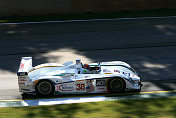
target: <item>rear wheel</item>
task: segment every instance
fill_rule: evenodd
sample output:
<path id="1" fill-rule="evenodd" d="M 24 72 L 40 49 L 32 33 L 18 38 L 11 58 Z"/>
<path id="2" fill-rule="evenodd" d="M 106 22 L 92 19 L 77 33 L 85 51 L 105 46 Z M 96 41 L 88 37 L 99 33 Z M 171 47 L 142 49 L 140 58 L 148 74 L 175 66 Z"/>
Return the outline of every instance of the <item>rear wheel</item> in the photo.
<path id="1" fill-rule="evenodd" d="M 126 85 L 123 79 L 121 78 L 112 78 L 114 79 L 110 79 L 108 83 L 108 87 L 111 93 L 112 92 L 113 93 L 124 92 L 125 90 Z"/>
<path id="2" fill-rule="evenodd" d="M 37 95 L 47 96 L 52 95 L 53 95 L 54 91 L 54 86 L 52 82 L 47 80 L 41 80 L 43 81 L 39 81 L 36 85 L 36 91 Z"/>

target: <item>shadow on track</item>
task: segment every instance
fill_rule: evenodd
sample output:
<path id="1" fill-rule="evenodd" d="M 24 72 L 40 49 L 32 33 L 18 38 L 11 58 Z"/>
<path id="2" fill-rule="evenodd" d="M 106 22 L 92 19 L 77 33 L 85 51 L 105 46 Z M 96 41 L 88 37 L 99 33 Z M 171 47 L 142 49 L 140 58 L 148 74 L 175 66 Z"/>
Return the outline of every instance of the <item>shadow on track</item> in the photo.
<path id="1" fill-rule="evenodd" d="M 99 96 L 114 97 L 123 96 L 130 95 L 134 95 L 139 94 L 139 92 L 131 91 L 127 92 L 119 93 L 114 94 L 116 93 L 94 93 L 80 94 L 62 94 L 58 95 L 46 96 L 30 95 L 31 94 L 20 94 L 22 95 L 22 99 L 24 100 L 33 99 L 45 99 L 60 98 L 67 98 L 82 97 L 94 97 Z"/>

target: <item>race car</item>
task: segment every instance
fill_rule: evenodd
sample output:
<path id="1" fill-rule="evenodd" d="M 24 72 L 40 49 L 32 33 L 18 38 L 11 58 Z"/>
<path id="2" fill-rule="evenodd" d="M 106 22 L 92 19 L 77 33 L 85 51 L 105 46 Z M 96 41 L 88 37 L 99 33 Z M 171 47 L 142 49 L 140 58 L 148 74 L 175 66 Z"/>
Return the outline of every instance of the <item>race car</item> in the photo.
<path id="1" fill-rule="evenodd" d="M 135 90 L 140 92 L 142 85 L 140 77 L 138 75 L 134 69 L 128 64 L 124 62 L 120 61 L 102 62 L 86 64 L 83 64 L 80 59 L 77 59 L 74 64 L 73 61 L 67 62 L 62 64 L 54 63 L 49 63 L 41 64 L 37 66 L 33 67 L 32 64 L 32 57 L 22 57 L 20 65 L 17 73 L 18 79 L 19 91 L 23 94 L 30 94 L 48 96 L 48 95 L 65 94 L 73 94 L 96 93 L 117 93 L 126 91 Z"/>

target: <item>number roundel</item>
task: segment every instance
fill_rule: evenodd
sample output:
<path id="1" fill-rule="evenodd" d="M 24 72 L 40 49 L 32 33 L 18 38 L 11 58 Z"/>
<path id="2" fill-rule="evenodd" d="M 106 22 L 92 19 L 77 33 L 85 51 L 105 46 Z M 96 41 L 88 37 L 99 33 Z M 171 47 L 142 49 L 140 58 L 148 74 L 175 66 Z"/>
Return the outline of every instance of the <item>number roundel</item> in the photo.
<path id="1" fill-rule="evenodd" d="M 76 86 L 78 87 L 75 89 L 80 90 L 85 90 L 85 84 L 77 84 Z"/>

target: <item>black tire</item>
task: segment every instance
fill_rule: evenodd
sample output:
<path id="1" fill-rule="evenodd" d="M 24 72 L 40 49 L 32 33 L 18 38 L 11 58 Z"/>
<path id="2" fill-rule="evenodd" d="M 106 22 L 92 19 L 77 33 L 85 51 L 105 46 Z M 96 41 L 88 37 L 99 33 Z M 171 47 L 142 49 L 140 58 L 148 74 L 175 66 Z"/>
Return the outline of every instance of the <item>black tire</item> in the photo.
<path id="1" fill-rule="evenodd" d="M 108 83 L 108 88 L 111 93 L 117 93 L 124 92 L 126 87 L 126 85 L 125 81 L 121 78 L 113 78 L 109 80 Z"/>
<path id="2" fill-rule="evenodd" d="M 54 94 L 54 86 L 52 82 L 48 80 L 43 80 L 39 81 L 36 85 L 35 90 L 36 88 L 36 94 L 42 96 L 50 96 Z"/>

